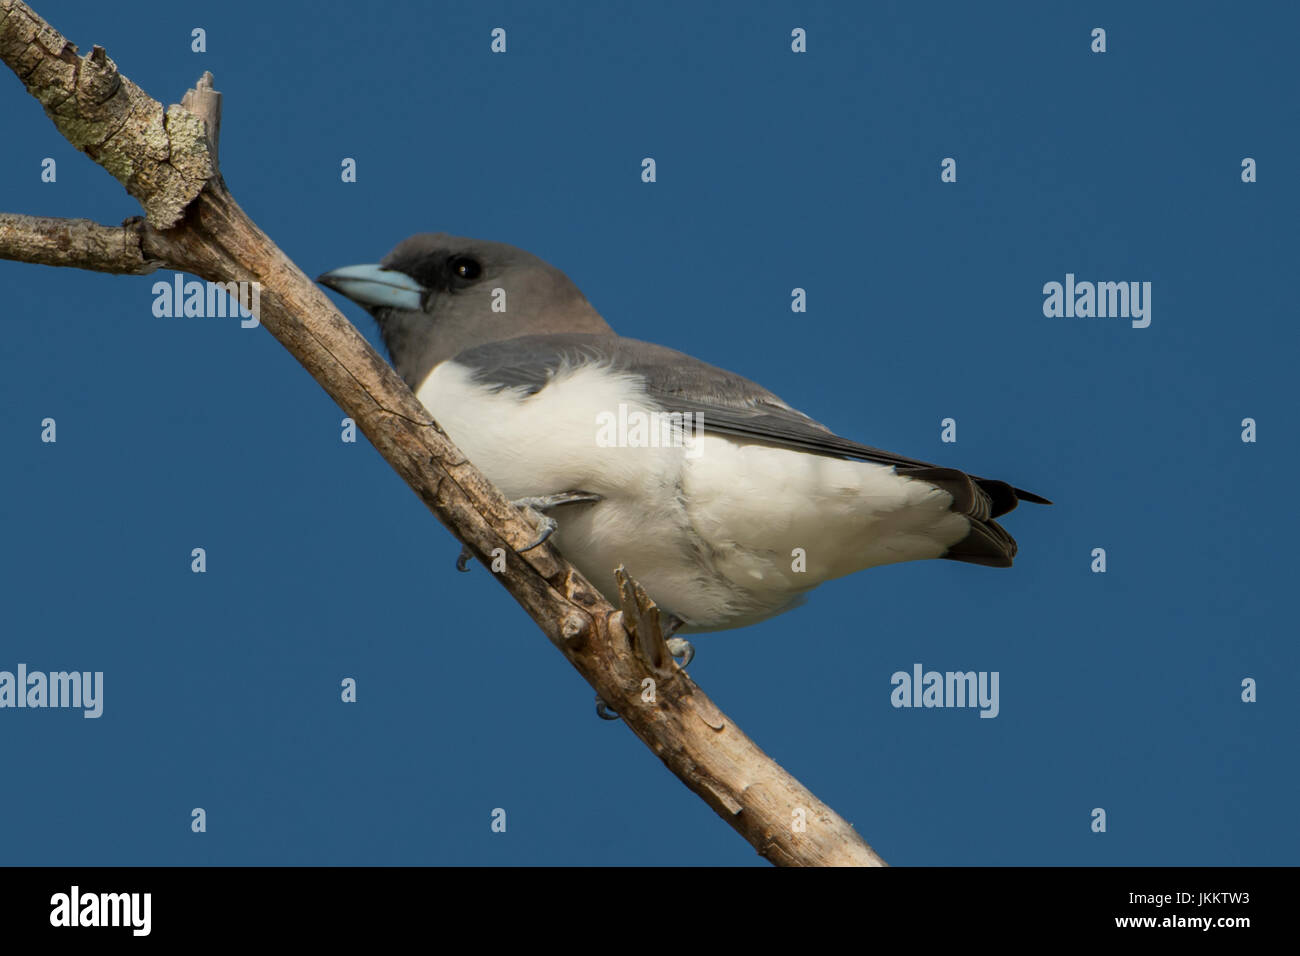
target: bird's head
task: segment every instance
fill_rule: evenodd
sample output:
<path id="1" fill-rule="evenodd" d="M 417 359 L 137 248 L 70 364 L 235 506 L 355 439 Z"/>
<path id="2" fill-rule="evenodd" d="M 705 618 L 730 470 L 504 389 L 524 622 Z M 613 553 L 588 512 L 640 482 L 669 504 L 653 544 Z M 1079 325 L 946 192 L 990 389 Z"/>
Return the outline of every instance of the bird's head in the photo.
<path id="1" fill-rule="evenodd" d="M 452 236 L 445 233 L 425 233 L 404 240 L 377 264 L 347 266 L 322 274 L 317 281 L 363 306 L 375 319 L 396 369 L 413 389 L 432 367 L 468 348 L 488 342 L 528 335 L 567 332 L 610 333 L 611 329 L 563 272 L 528 252 L 503 243 Z"/>

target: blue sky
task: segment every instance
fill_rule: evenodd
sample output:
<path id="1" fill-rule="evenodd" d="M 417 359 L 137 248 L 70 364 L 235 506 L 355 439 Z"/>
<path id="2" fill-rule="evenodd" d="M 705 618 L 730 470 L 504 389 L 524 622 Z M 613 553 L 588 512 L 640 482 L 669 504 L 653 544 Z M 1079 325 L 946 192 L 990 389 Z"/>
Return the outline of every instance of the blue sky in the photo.
<path id="1" fill-rule="evenodd" d="M 138 1 L 127 13 L 81 0 L 35 6 L 84 51 L 97 42 L 151 95 L 171 103 L 207 69 L 224 95 L 221 168 L 238 201 L 307 273 L 378 259 L 406 235 L 431 230 L 512 242 L 563 268 L 619 332 L 681 349 L 757 380 L 848 438 L 1018 484 L 1054 499 L 1053 508 L 1023 506 L 1003 521 L 1021 545 L 1013 570 L 928 561 L 867 571 L 822 587 L 803 608 L 747 629 L 697 637 L 693 677 L 742 728 L 896 864 L 1296 864 L 1298 650 L 1285 605 L 1294 567 L 1296 177 L 1296 10 L 1281 4 L 817 4 L 385 4 Z M 456 574 L 457 544 L 366 442 L 340 443 L 338 408 L 268 333 L 227 319 L 155 318 L 149 280 L 0 262 L 0 528 L 0 669 L 104 671 L 104 714 L 0 708 L 0 864 L 763 864 L 625 728 L 595 718 L 591 691 L 484 569 Z M 0 210 L 118 222 L 139 208 L 107 174 L 67 145 L 10 72 L 0 78 Z M 1000 713 L 891 707 L 892 673 L 927 668 L 999 672 Z M 1151 323 L 1043 316 L 1043 285 L 1070 274 L 1081 280 L 1151 282 Z M 349 304 L 343 311 L 375 343 L 374 323 Z M 791 288 L 807 289 L 808 313 L 790 313 Z M 358 680 L 358 703 L 339 701 L 342 678 Z M 792 28 L 807 29 L 808 53 L 790 52 Z M 340 182 L 342 158 L 357 159 L 358 182 Z M 507 29 L 507 54 L 488 51 L 496 26 Z M 190 572 L 192 548 L 207 549 L 207 573 Z M 192 808 L 207 810 L 207 833 L 190 832 Z M 1092 28 L 1107 30 L 1107 52 L 1090 52 Z M 1257 160 L 1258 182 L 1241 182 L 1242 158 Z M 640 182 L 645 156 L 657 160 L 657 183 Z M 206 29 L 207 53 L 191 52 L 192 28 Z M 940 182 L 943 158 L 957 160 L 957 182 Z M 57 443 L 40 441 L 44 418 L 57 420 Z M 952 417 L 958 442 L 941 442 L 940 421 Z M 1105 548 L 1107 572 L 1091 572 L 1093 548 Z M 1240 440 L 1245 417 L 1257 421 L 1257 442 Z"/>

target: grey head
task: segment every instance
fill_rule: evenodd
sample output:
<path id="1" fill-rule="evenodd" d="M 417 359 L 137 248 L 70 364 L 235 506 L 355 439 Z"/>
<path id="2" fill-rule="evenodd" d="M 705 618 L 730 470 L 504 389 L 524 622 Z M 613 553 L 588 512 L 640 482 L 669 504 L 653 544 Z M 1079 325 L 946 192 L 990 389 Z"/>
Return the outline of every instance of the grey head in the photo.
<path id="1" fill-rule="evenodd" d="M 577 332 L 610 334 L 612 330 L 565 274 L 532 254 L 507 244 L 436 233 L 415 234 L 397 245 L 380 263 L 343 267 L 323 274 L 317 281 L 362 305 L 375 319 L 397 372 L 415 390 L 433 367 L 470 347 L 528 335 Z"/>

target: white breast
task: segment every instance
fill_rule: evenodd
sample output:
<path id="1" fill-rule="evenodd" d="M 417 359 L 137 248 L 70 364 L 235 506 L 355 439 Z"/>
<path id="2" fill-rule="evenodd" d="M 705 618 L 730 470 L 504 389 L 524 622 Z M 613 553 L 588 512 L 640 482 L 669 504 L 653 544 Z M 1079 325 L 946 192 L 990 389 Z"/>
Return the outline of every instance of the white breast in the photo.
<path id="1" fill-rule="evenodd" d="M 600 445 L 598 415 L 603 411 L 616 413 L 620 403 L 642 413 L 653 410 L 640 399 L 639 379 L 588 365 L 564 371 L 530 397 L 513 388 L 493 393 L 474 382 L 467 368 L 448 361 L 434 368 L 416 394 L 455 443 L 483 473 L 511 499 L 580 490 L 602 495 L 600 504 L 558 507 L 553 513 L 560 527 L 552 541 L 598 589 L 617 604 L 613 569 L 621 563 L 656 599 L 685 618 L 727 605 L 731 587 L 702 564 L 678 490 L 684 459 L 682 447 L 625 447 Z M 673 601 L 689 595 L 679 611 Z"/>

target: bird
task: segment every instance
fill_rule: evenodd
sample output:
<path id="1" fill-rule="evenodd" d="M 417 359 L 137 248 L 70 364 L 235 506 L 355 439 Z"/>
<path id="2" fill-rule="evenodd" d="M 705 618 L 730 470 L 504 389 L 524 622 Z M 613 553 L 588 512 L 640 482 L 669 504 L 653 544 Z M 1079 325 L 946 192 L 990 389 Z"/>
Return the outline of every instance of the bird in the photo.
<path id="1" fill-rule="evenodd" d="M 841 437 L 764 387 L 671 348 L 618 335 L 566 274 L 533 254 L 505 243 L 423 232 L 399 242 L 380 262 L 336 268 L 317 280 L 365 309 L 374 319 L 395 369 L 456 446 L 515 503 L 538 511 L 543 534 L 615 606 L 619 604 L 614 569 L 622 564 L 669 617 L 668 633 L 702 633 L 748 626 L 793 609 L 819 584 L 862 570 L 903 561 L 941 558 L 991 567 L 1011 567 L 1018 545 L 997 520 L 1023 501 L 1050 505 L 1046 498 L 1011 485 L 871 447 Z"/>

